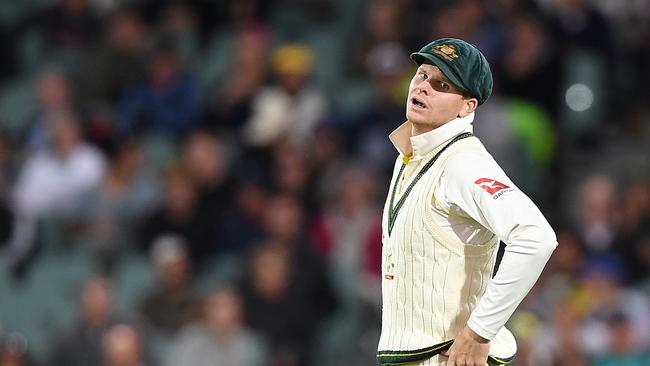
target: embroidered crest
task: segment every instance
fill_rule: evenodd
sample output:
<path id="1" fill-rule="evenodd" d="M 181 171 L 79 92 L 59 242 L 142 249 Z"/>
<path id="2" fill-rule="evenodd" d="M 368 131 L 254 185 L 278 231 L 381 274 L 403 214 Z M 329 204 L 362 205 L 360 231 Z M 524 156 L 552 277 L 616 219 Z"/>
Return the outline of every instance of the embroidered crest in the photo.
<path id="1" fill-rule="evenodd" d="M 442 57 L 446 60 L 450 62 L 459 57 L 459 55 L 457 54 L 455 46 L 446 44 L 441 44 L 443 45 L 436 45 L 432 47 L 431 52 L 432 52 Z"/>

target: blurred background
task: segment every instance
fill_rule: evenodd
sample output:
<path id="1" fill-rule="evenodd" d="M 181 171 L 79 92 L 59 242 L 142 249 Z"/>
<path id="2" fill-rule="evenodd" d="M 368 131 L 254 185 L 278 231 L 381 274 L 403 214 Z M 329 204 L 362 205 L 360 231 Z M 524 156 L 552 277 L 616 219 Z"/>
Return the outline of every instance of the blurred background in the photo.
<path id="1" fill-rule="evenodd" d="M 381 211 L 396 153 L 386 135 L 403 122 L 408 81 L 416 68 L 407 56 L 436 37 L 453 36 L 475 43 L 489 59 L 495 78 L 495 93 L 477 112 L 474 130 L 515 183 L 538 204 L 558 233 L 559 245 L 540 279 L 508 323 L 520 344 L 515 366 L 650 365 L 650 0 L 433 1 L 429 0 L 1 0 L 0 5 L 0 291 L 0 366 L 220 366 L 373 365 L 380 325 Z"/>

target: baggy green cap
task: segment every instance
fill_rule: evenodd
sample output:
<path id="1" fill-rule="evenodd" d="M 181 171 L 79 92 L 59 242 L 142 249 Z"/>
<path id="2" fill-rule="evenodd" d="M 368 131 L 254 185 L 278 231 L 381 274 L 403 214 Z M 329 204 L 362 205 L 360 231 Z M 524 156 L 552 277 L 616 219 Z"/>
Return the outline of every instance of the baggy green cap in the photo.
<path id="1" fill-rule="evenodd" d="M 426 45 L 418 52 L 413 53 L 409 56 L 419 65 L 426 63 L 430 63 L 438 67 L 441 71 L 454 85 L 470 94 L 477 99 L 480 105 L 484 103 L 491 95 L 493 87 L 493 80 L 489 64 L 483 54 L 474 46 L 462 40 L 453 38 L 443 38 L 434 41 Z"/>

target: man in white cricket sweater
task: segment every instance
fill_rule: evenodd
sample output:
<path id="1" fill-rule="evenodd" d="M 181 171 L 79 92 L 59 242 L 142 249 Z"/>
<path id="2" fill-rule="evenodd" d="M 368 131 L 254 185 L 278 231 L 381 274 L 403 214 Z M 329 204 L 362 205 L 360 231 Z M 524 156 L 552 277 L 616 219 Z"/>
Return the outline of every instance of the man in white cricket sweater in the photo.
<path id="1" fill-rule="evenodd" d="M 382 231 L 382 328 L 377 358 L 380 365 L 421 365 L 478 366 L 507 364 L 516 356 L 516 341 L 504 325 L 535 282 L 557 244 L 554 232 L 534 203 L 514 185 L 477 138 L 471 135 L 475 109 L 486 101 L 492 92 L 492 76 L 487 60 L 477 48 L 461 40 L 446 38 L 434 41 L 410 56 L 419 66 L 409 86 L 405 123 L 391 133 L 390 139 L 399 152 L 384 209 Z M 497 274 L 492 278 L 500 239 L 507 245 Z"/>

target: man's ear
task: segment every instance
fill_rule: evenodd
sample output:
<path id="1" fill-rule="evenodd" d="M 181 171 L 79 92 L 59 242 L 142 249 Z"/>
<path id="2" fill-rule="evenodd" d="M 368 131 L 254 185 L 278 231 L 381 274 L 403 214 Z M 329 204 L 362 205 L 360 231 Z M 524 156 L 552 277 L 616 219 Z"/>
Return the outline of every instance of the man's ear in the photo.
<path id="1" fill-rule="evenodd" d="M 463 100 L 463 105 L 458 115 L 458 117 L 465 117 L 475 111 L 478 106 L 478 100 L 475 98 L 467 98 Z"/>

